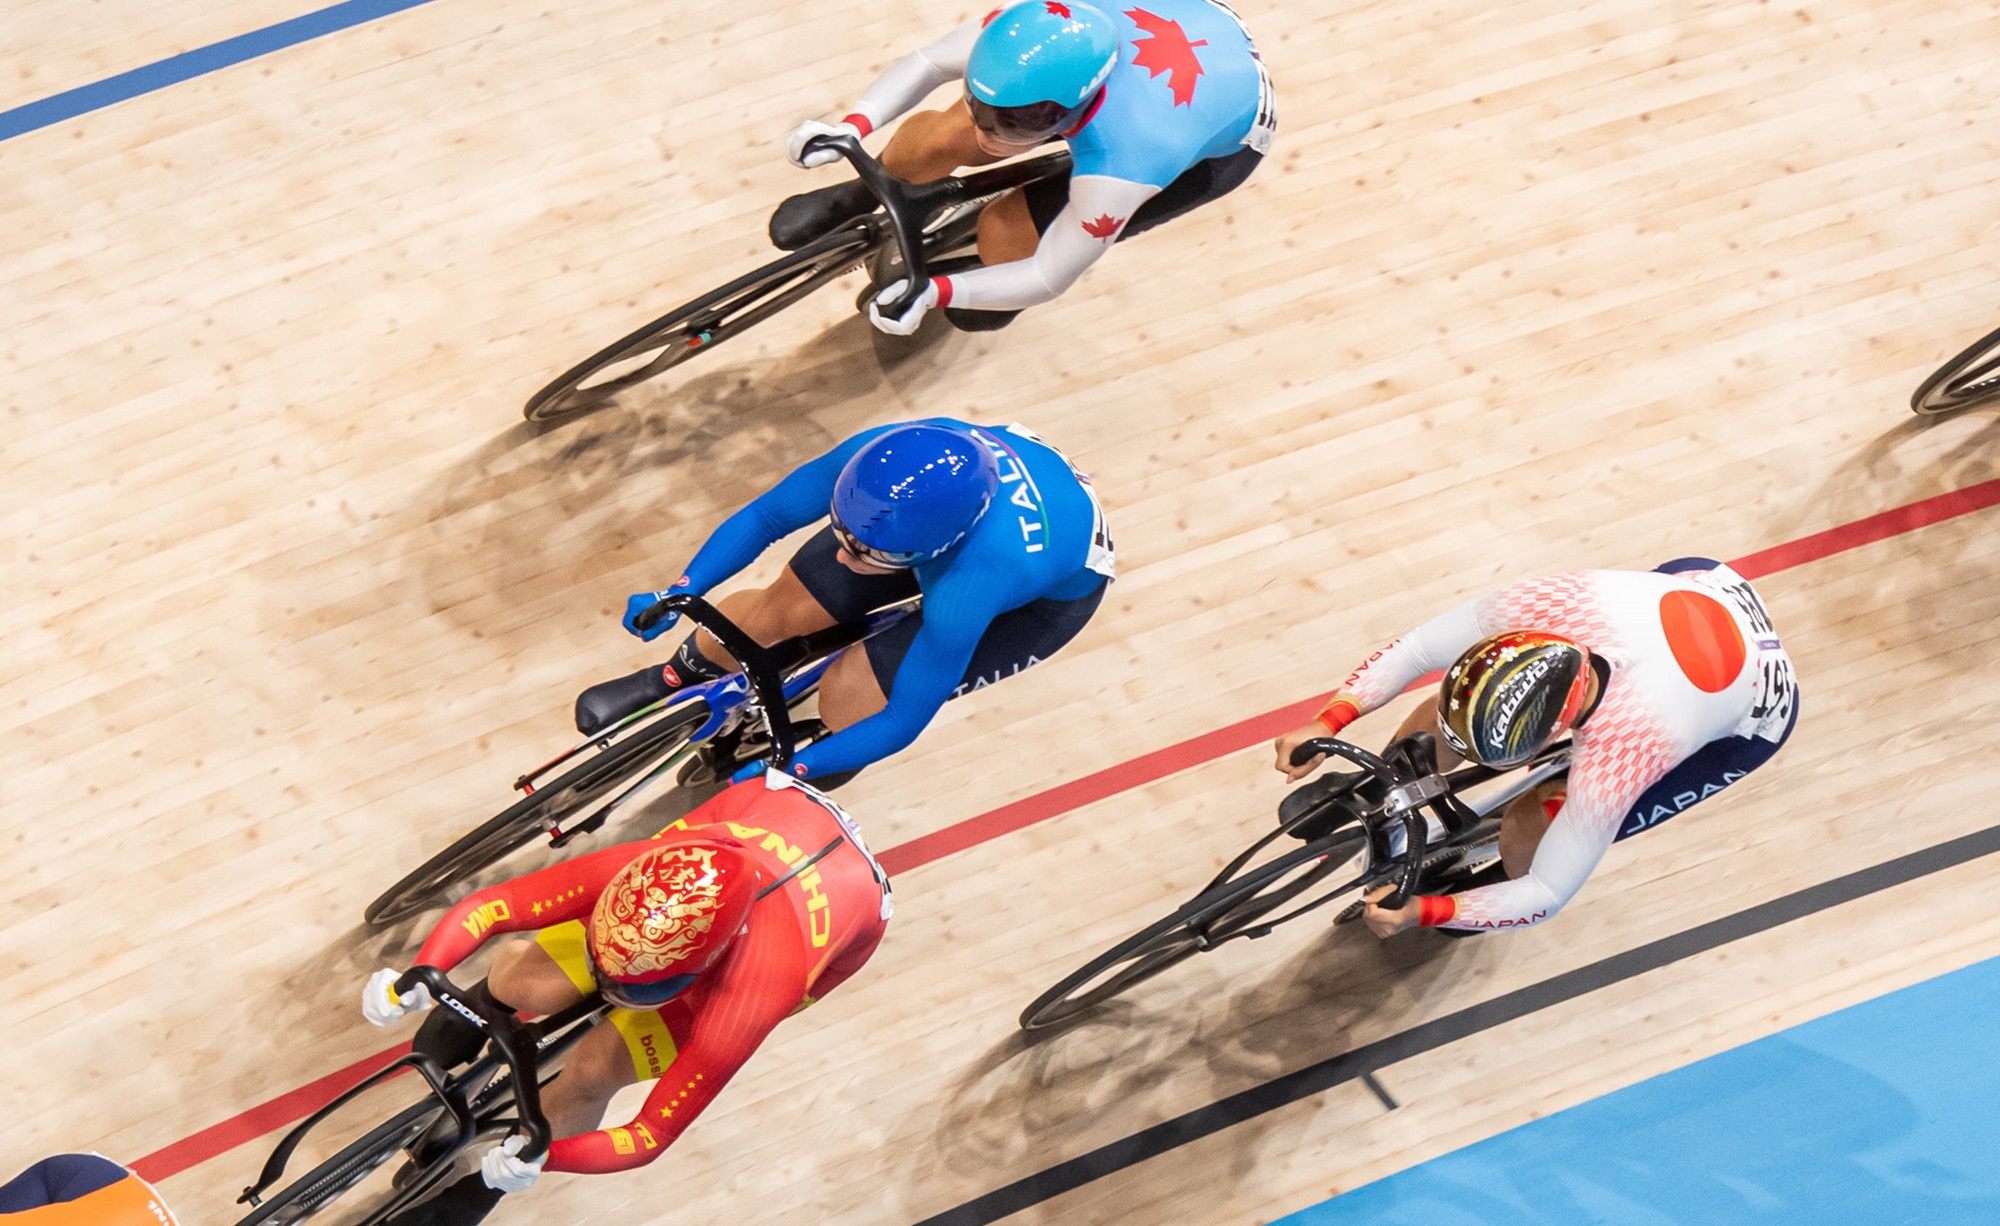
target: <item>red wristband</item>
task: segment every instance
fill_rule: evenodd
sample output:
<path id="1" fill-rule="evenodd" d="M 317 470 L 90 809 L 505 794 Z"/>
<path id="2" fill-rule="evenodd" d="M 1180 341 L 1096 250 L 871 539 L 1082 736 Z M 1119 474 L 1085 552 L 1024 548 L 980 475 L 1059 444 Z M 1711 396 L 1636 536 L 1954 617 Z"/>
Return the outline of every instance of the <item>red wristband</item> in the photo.
<path id="1" fill-rule="evenodd" d="M 1352 701 L 1344 697 L 1332 699 L 1319 713 L 1315 718 L 1320 724 L 1328 729 L 1329 733 L 1336 736 L 1349 724 L 1359 717 L 1360 711 Z"/>
<path id="2" fill-rule="evenodd" d="M 866 137 L 874 131 L 872 122 L 864 115 L 857 113 L 851 113 L 844 118 L 842 122 L 854 127 L 862 137 Z"/>
<path id="3" fill-rule="evenodd" d="M 1430 896 L 1422 896 L 1417 899 L 1419 906 L 1419 925 L 1426 927 L 1433 927 L 1441 925 L 1455 918 L 1457 909 L 1457 899 L 1451 896 L 1436 897 Z"/>
<path id="4" fill-rule="evenodd" d="M 949 306 L 953 296 L 953 292 L 949 276 L 940 276 L 933 278 L 933 284 L 936 289 L 938 298 L 937 305 L 940 309 Z"/>

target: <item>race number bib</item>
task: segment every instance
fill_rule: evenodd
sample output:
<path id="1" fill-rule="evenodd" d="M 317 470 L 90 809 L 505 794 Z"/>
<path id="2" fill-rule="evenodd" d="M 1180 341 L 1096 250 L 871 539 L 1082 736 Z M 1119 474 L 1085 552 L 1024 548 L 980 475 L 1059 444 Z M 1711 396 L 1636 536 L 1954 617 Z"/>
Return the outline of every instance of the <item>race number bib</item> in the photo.
<path id="1" fill-rule="evenodd" d="M 1247 27 L 1235 10 L 1221 0 L 1207 0 L 1211 5 L 1226 14 L 1242 31 L 1258 75 L 1258 106 L 1252 125 L 1241 143 L 1260 154 L 1267 153 L 1274 139 L 1276 122 L 1275 91 L 1269 72 Z"/>
<path id="2" fill-rule="evenodd" d="M 1796 697 L 1796 680 L 1794 668 L 1761 601 L 1749 582 L 1724 565 L 1697 577 L 1719 592 L 1747 623 L 1757 655 L 1757 674 L 1752 709 L 1735 731 L 1736 735 L 1780 742 L 1792 718 Z"/>
<path id="3" fill-rule="evenodd" d="M 1086 568 L 1107 578 L 1115 578 L 1115 548 L 1102 506 L 1091 482 L 1061 450 L 1052 445 L 1028 428 L 1018 423 L 1012 423 L 1007 428 L 1008 432 L 1030 440 L 1055 453 L 1068 467 L 1084 493 L 1092 509 L 1093 521 L 1091 540 L 1085 563 Z"/>

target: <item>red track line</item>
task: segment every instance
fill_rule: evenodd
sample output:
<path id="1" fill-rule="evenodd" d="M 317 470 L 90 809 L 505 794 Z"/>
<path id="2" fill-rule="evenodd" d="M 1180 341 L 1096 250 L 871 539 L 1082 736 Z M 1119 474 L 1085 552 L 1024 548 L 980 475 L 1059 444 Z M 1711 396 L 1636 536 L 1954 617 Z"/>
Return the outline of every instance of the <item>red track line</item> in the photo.
<path id="1" fill-rule="evenodd" d="M 131 1165 L 144 1181 L 156 1184 L 245 1142 L 310 1115 L 371 1074 L 412 1050 L 408 1042 L 375 1054 L 149 1154 Z"/>
<path id="2" fill-rule="evenodd" d="M 1755 579 L 1866 544 L 1877 542 L 1955 517 L 2000 504 L 2000 479 L 1993 479 L 1896 508 L 1743 557 L 1730 565 L 1748 579 Z"/>
<path id="3" fill-rule="evenodd" d="M 888 872 L 897 874 L 1270 739 L 1310 719 L 1325 697 L 1315 697 L 1238 722 L 1038 793 L 885 850 L 879 857 Z M 143 1178 L 156 1183 L 312 1113 L 356 1082 L 408 1050 L 408 1044 L 376 1054 L 156 1151 L 133 1165 Z M 1729 564 L 1747 578 L 1756 579 L 1982 509 L 2000 504 L 2000 478 L 1905 505 L 1737 559 Z"/>

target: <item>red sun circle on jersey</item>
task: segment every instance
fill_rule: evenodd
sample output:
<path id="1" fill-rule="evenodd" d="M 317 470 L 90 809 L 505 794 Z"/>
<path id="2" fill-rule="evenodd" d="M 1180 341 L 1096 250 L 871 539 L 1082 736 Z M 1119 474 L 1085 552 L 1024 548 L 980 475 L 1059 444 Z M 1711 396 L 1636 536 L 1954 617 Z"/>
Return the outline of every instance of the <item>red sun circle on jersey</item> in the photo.
<path id="1" fill-rule="evenodd" d="M 1669 649 L 1689 681 L 1704 692 L 1718 693 L 1728 688 L 1741 672 L 1747 655 L 1747 646 L 1731 614 L 1719 601 L 1699 593 L 1676 589 L 1661 597 L 1658 611 Z"/>

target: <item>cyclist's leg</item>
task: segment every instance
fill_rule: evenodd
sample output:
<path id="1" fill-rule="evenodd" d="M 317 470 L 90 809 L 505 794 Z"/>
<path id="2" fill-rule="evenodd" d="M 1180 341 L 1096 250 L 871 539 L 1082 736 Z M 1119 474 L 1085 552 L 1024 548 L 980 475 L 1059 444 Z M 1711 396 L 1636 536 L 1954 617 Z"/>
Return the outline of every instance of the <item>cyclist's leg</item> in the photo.
<path id="1" fill-rule="evenodd" d="M 656 1011 L 609 1010 L 603 1023 L 573 1046 L 560 1075 L 543 1090 L 542 1106 L 556 1137 L 576 1135 L 596 1128 L 611 1097 L 624 1086 L 658 1077 L 671 1062 L 676 1045 L 669 1031 L 669 1015 L 686 1011 L 684 1002 L 675 1001 Z M 506 951 L 511 957 L 506 966 L 496 961 L 492 977 L 501 996 L 510 1002 L 519 998 L 525 1011 L 542 1016 L 560 1009 L 595 990 L 586 935 L 581 921 L 571 921 L 542 930 L 531 941 L 517 941 Z"/>
<path id="2" fill-rule="evenodd" d="M 675 1048 L 663 1011 L 643 1013 L 615 1009 L 608 1012 L 604 1021 L 572 1047 L 558 1076 L 544 1086 L 539 1099 L 554 1138 L 579 1135 L 597 1129 L 613 1095 L 626 1086 L 659 1076 L 672 1061 Z M 476 1226 L 498 1204 L 503 1194 L 486 1186 L 480 1172 L 475 1169 L 421 1204 L 391 1220 L 388 1226 Z M 642 1038 L 646 1048 L 634 1046 Z"/>
<path id="3" fill-rule="evenodd" d="M 1068 202 L 1069 175 L 1041 179 L 990 204 L 981 216 L 979 224 L 979 252 L 982 263 L 990 265 L 1028 258 Z M 1246 147 L 1226 156 L 1204 160 L 1189 168 L 1137 210 L 1116 241 L 1121 242 L 1221 198 L 1246 181 L 1262 159 L 1262 154 Z M 1019 311 L 988 311 L 946 307 L 946 318 L 961 331 L 991 331 L 1008 325 Z"/>
<path id="4" fill-rule="evenodd" d="M 958 168 L 982 166 L 1000 159 L 980 149 L 966 104 L 961 99 L 943 110 L 914 113 L 905 118 L 881 154 L 880 161 L 891 174 L 908 182 L 926 182 L 946 176 Z M 773 214 L 769 227 L 770 240 L 781 249 L 793 250 L 829 232 L 842 223 L 872 211 L 877 205 L 874 195 L 856 178 L 788 197 Z"/>
<path id="5" fill-rule="evenodd" d="M 1454 751 L 1442 736 L 1438 719 L 1436 702 L 1430 701 L 1421 702 L 1408 713 L 1388 743 L 1391 745 L 1417 732 L 1427 732 L 1434 740 L 1438 771 L 1443 772 L 1455 769 L 1464 763 L 1464 759 Z"/>
<path id="6" fill-rule="evenodd" d="M 915 594 L 915 579 L 905 572 L 862 574 L 840 561 L 838 544 L 829 526 L 807 540 L 771 586 L 735 592 L 717 602 L 717 607 L 757 642 L 766 645 L 859 618 L 874 609 Z M 670 660 L 586 689 L 576 701 L 576 726 L 587 736 L 683 687 L 724 676 L 739 665 L 707 631 L 693 631 Z"/>
<path id="7" fill-rule="evenodd" d="M 907 182 L 929 182 L 950 174 L 959 169 L 989 165 L 1002 159 L 981 149 L 968 108 L 962 98 L 942 110 L 913 113 L 905 118 L 878 159 L 890 173 Z"/>
<path id="8" fill-rule="evenodd" d="M 1546 780 L 1513 799 L 1503 812 L 1499 840 L 1501 859 L 1507 877 L 1516 879 L 1527 872 L 1539 843 L 1566 799 L 1567 774 Z"/>

